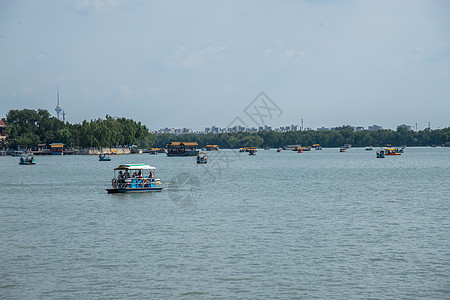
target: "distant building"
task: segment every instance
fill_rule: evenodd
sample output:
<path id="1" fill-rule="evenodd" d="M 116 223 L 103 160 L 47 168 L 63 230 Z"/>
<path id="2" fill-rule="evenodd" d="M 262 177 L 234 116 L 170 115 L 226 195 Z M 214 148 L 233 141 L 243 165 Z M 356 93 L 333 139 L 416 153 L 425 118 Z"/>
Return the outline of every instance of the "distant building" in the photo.
<path id="1" fill-rule="evenodd" d="M 361 126 L 357 126 L 355 129 L 356 132 L 361 131 L 365 130 L 363 129 L 365 128 Z"/>
<path id="2" fill-rule="evenodd" d="M 370 131 L 378 131 L 383 129 L 382 126 L 376 125 L 371 125 L 373 126 L 369 126 L 368 129 Z"/>
<path id="3" fill-rule="evenodd" d="M 0 120 L 0 141 L 5 140 L 6 138 L 6 129 L 7 127 L 1 119 Z"/>
<path id="4" fill-rule="evenodd" d="M 400 124 L 402 125 L 398 125 L 397 128 L 397 129 L 402 128 L 406 128 L 404 129 L 411 131 L 412 129 L 413 131 L 412 126 L 404 124 Z"/>
<path id="5" fill-rule="evenodd" d="M 63 153 L 65 149 L 65 145 L 62 143 L 52 143 L 51 145 L 50 143 L 51 154 L 56 154 L 63 155 Z"/>
<path id="6" fill-rule="evenodd" d="M 188 128 L 183 128 L 182 133 L 185 134 L 192 133 L 192 129 Z"/>
<path id="7" fill-rule="evenodd" d="M 321 127 L 322 128 L 317 128 L 317 131 L 326 131 L 331 130 L 329 128 Z"/>
<path id="8" fill-rule="evenodd" d="M 65 119 L 65 113 L 61 114 L 62 111 L 63 113 L 63 110 L 61 106 L 60 107 L 59 92 L 59 86 L 57 86 L 57 105 L 55 109 L 55 111 L 57 115 L 57 119 L 59 120 Z M 66 120 L 62 120 L 64 121 Z"/>

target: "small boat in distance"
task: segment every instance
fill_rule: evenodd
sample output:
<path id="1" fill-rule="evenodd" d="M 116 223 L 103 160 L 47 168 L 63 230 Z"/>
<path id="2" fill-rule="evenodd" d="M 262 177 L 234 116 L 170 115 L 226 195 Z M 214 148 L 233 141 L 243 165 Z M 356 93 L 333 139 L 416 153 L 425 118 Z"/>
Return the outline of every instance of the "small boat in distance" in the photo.
<path id="1" fill-rule="evenodd" d="M 313 146 L 312 147 L 316 150 L 322 150 L 322 146 L 321 148 L 320 144 L 313 144 Z"/>
<path id="2" fill-rule="evenodd" d="M 365 151 L 372 151 L 373 150 L 372 146 L 367 146 L 365 149 Z"/>
<path id="3" fill-rule="evenodd" d="M 219 151 L 219 146 L 217 145 L 206 145 L 205 150 L 208 151 Z"/>
<path id="4" fill-rule="evenodd" d="M 110 156 L 107 156 L 107 154 L 99 154 L 99 161 L 111 161 L 111 160 Z"/>
<path id="5" fill-rule="evenodd" d="M 207 154 L 204 152 L 200 152 L 197 156 L 197 164 L 206 164 L 207 162 Z"/>
<path id="6" fill-rule="evenodd" d="M 151 155 L 156 155 L 158 154 L 158 150 L 160 149 L 157 148 L 149 148 L 146 152 L 150 154 Z"/>
<path id="7" fill-rule="evenodd" d="M 301 148 L 301 145 L 287 145 L 283 148 L 286 150 L 297 151 L 300 146 Z"/>
<path id="8" fill-rule="evenodd" d="M 278 148 L 277 151 L 277 152 L 281 152 L 282 150 L 282 148 Z"/>
<path id="9" fill-rule="evenodd" d="M 250 149 L 246 152 L 249 152 L 249 155 L 256 155 L 257 150 L 256 149 L 255 147 L 251 147 L 253 148 L 248 148 Z"/>
<path id="10" fill-rule="evenodd" d="M 399 149 L 395 148 L 386 148 L 384 149 L 385 155 L 389 156 L 400 155 L 401 155 L 401 152 L 400 154 Z"/>
<path id="11" fill-rule="evenodd" d="M 162 191 L 163 187 L 157 187 L 154 185 L 159 183 L 159 179 L 155 179 L 155 167 L 150 166 L 146 164 L 124 164 L 114 169 L 114 176 L 111 181 L 112 185 L 112 189 L 107 189 L 108 194 L 115 193 L 145 192 L 158 191 Z"/>
<path id="12" fill-rule="evenodd" d="M 340 152 L 346 152 L 347 147 L 343 146 L 340 148 Z"/>
<path id="13" fill-rule="evenodd" d="M 196 149 L 198 145 L 196 142 L 172 142 L 168 144 L 167 145 L 167 156 L 171 157 L 178 156 L 195 156 L 200 152 Z"/>
<path id="14" fill-rule="evenodd" d="M 33 156 L 31 154 L 27 154 L 25 155 L 20 157 L 20 161 L 19 164 L 22 165 L 32 165 L 36 164 L 36 163 Z"/>
<path id="15" fill-rule="evenodd" d="M 383 158 L 385 157 L 385 153 L 384 150 L 378 150 L 376 153 L 376 157 L 379 158 Z"/>

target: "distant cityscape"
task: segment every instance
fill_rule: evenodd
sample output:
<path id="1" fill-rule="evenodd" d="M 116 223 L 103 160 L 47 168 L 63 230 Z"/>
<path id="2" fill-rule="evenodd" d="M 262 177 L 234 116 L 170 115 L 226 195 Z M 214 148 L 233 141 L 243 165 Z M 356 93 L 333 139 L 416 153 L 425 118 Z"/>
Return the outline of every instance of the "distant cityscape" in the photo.
<path id="1" fill-rule="evenodd" d="M 309 131 L 315 129 L 308 127 L 304 127 L 301 125 L 291 125 L 274 128 L 271 126 L 266 125 L 258 127 L 246 127 L 237 125 L 229 128 L 224 128 L 215 126 L 207 127 L 203 130 L 199 130 L 195 131 L 190 128 L 163 128 L 150 132 L 155 133 L 165 133 L 177 135 L 194 133 L 192 134 L 212 134 L 229 133 L 246 132 L 255 133 L 263 131 L 288 132 L 295 131 Z M 317 131 L 323 131 L 336 130 L 343 127 L 347 127 L 352 129 L 356 132 L 367 130 L 370 131 L 378 131 L 383 129 L 383 127 L 379 125 L 372 125 L 367 128 L 360 126 L 342 125 L 344 126 L 332 127 L 324 127 L 316 128 Z M 55 109 L 56 115 L 58 119 L 65 122 L 65 118 L 66 114 L 60 104 L 59 86 L 57 86 L 57 105 Z M 414 130 L 413 126 L 405 124 L 397 125 L 397 128 L 404 128 L 407 130 Z M 417 132 L 417 123 L 414 128 Z M 430 123 L 428 123 L 428 128 L 430 128 Z"/>
<path id="2" fill-rule="evenodd" d="M 166 133 L 178 135 L 191 133 L 196 134 L 211 134 L 230 133 L 245 132 L 256 133 L 262 131 L 288 132 L 295 131 L 307 131 L 314 130 L 313 128 L 305 127 L 298 125 L 291 125 L 274 128 L 270 126 L 265 125 L 257 128 L 253 127 L 250 128 L 242 126 L 236 126 L 229 128 L 224 128 L 213 126 L 204 128 L 204 130 L 195 131 L 190 128 L 170 128 L 166 127 L 152 132 L 153 133 Z M 339 127 L 324 127 L 316 128 L 317 131 L 323 131 L 336 130 L 343 127 L 347 127 L 352 129 L 356 132 L 365 130 L 372 131 L 376 131 L 384 129 L 379 125 L 372 125 L 367 128 L 360 126 L 343 125 Z M 402 124 L 397 126 L 397 128 L 404 128 L 407 130 L 414 130 L 412 126 L 406 124 Z M 417 124 L 416 127 L 417 130 Z"/>

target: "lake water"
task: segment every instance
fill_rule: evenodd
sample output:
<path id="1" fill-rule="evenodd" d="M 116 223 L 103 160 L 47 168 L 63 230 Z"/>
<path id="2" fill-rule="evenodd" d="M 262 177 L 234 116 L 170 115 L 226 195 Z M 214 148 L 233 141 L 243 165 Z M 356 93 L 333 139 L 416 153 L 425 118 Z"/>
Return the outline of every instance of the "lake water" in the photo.
<path id="1" fill-rule="evenodd" d="M 112 156 L 112 162 L 99 162 L 97 156 L 37 156 L 35 166 L 19 166 L 17 157 L 0 157 L 0 299 L 52 298 L 57 299 L 108 298 L 113 299 L 197 299 L 201 298 L 234 299 L 294 298 L 309 299 L 449 299 L 450 295 L 450 196 L 450 148 L 407 148 L 402 156 L 375 159 L 375 151 L 353 148 L 341 154 L 338 149 L 327 149 L 299 154 L 291 151 L 259 150 L 255 157 L 226 150 L 210 153 L 208 165 L 197 165 L 194 157 L 168 157 L 164 155 L 139 154 Z M 121 163 L 141 163 L 154 165 L 165 190 L 161 193 L 129 194 L 107 194 L 114 168 Z"/>

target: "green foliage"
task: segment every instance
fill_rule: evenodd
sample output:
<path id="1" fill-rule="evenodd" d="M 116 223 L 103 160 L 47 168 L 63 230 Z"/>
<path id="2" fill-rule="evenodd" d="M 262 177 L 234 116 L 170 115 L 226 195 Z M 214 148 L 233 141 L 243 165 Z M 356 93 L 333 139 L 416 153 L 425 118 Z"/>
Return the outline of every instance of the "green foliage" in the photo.
<path id="1" fill-rule="evenodd" d="M 186 134 L 178 136 L 171 134 L 151 134 L 145 125 L 130 119 L 112 117 L 108 115 L 103 119 L 84 121 L 80 124 L 73 124 L 65 123 L 51 116 L 47 110 L 9 110 L 5 122 L 8 126 L 7 130 L 12 146 L 22 145 L 35 146 L 39 143 L 49 143 L 62 142 L 69 146 L 80 147 L 112 147 L 126 145 L 136 145 L 141 148 L 155 147 L 164 147 L 172 141 L 184 141 L 197 142 L 201 148 L 209 144 L 215 144 L 222 148 L 238 148 L 250 146 L 257 147 L 282 147 L 290 144 L 309 146 L 317 143 L 324 147 L 338 147 L 346 144 L 350 144 L 356 147 L 362 147 L 370 145 L 377 147 L 385 146 L 389 144 L 396 146 L 415 146 L 440 145 L 450 140 L 450 127 L 434 130 L 426 129 L 418 132 L 410 131 L 400 127 L 396 130 L 364 131 L 354 132 L 350 126 L 339 127 L 335 130 L 325 131 L 292 131 L 283 133 L 272 131 L 261 131 L 257 133 L 240 132 L 234 133 L 208 134 Z"/>
<path id="2" fill-rule="evenodd" d="M 171 134 L 160 134 L 156 135 L 156 140 L 154 144 L 158 147 L 165 147 L 170 141 L 186 141 L 197 142 L 200 147 L 204 147 L 208 144 L 217 144 L 221 148 L 239 148 L 248 146 L 277 148 L 287 145 L 296 145 L 311 146 L 314 144 L 319 144 L 324 147 L 339 147 L 345 144 L 350 144 L 355 147 L 363 147 L 371 145 L 375 147 L 381 147 L 389 144 L 399 146 L 405 145 L 410 146 L 425 146 L 434 144 L 439 145 L 449 141 L 450 133 L 450 127 L 431 131 L 427 129 L 420 132 L 410 131 L 400 127 L 397 131 L 389 130 L 371 131 L 363 130 L 365 131 L 354 132 L 351 128 L 344 126 L 336 130 L 322 131 L 292 131 L 283 133 L 272 131 L 262 131 L 255 133 L 240 132 L 236 133 L 208 134 L 187 134 L 178 136 Z"/>
<path id="3" fill-rule="evenodd" d="M 48 111 L 40 109 L 38 111 L 26 109 L 22 110 L 10 110 L 5 121 L 7 125 L 7 133 L 11 142 L 11 147 L 15 148 L 19 145 L 35 146 L 39 143 L 52 144 L 50 143 L 61 142 L 68 146 L 81 147 L 110 147 L 135 144 L 142 148 L 151 147 L 157 138 L 154 135 L 149 133 L 147 128 L 139 122 L 124 118 L 115 118 L 108 115 L 104 120 L 100 119 L 88 121 L 83 121 L 82 124 L 73 124 L 65 123 L 50 115 Z"/>

